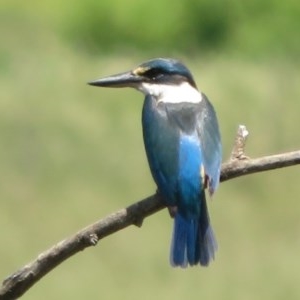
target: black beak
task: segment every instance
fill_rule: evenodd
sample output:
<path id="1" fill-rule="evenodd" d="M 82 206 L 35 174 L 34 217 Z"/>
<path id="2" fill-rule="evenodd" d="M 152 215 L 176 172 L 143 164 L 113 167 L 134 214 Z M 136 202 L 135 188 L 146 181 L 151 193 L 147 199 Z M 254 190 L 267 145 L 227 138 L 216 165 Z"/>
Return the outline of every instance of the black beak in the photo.
<path id="1" fill-rule="evenodd" d="M 103 78 L 88 82 L 89 85 L 103 87 L 136 87 L 138 83 L 142 82 L 142 77 L 138 75 L 136 75 L 131 71 L 127 72 L 126 72 L 118 74 Z"/>

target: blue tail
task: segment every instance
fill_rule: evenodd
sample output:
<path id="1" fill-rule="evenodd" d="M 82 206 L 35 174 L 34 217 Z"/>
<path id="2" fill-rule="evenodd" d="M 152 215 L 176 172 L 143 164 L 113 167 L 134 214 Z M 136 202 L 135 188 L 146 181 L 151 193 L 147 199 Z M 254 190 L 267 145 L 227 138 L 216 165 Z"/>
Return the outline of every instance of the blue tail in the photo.
<path id="1" fill-rule="evenodd" d="M 174 266 L 186 267 L 189 265 L 191 266 L 199 264 L 203 266 L 208 266 L 209 262 L 213 259 L 217 248 L 217 243 L 212 228 L 210 224 L 208 212 L 205 197 L 202 197 L 201 204 L 200 214 L 198 219 L 189 219 L 181 215 L 179 210 L 175 215 L 173 237 L 171 248 L 171 253 L 170 257 L 171 265 Z"/>

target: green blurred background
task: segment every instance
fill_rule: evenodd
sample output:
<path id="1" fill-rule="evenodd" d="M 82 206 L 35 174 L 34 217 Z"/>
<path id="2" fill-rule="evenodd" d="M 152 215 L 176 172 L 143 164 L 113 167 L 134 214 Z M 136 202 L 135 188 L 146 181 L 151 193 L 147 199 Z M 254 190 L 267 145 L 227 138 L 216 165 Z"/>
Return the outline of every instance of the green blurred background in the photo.
<path id="1" fill-rule="evenodd" d="M 0 6 L 0 219 L 1 237 L 0 260 L 0 278 L 2 279 L 37 256 L 40 252 L 92 222 L 153 193 L 155 189 L 148 168 L 143 147 L 140 119 L 142 103 L 142 95 L 132 90 L 110 90 L 93 88 L 86 85 L 88 80 L 129 69 L 147 59 L 158 56 L 171 56 L 183 60 L 194 74 L 199 86 L 211 99 L 218 113 L 224 145 L 224 161 L 229 157 L 238 124 L 245 124 L 250 132 L 246 154 L 253 157 L 299 149 L 300 73 L 300 2 L 296 0 L 237 1 L 233 0 L 143 1 L 134 0 L 40 1 L 24 1 L 2 0 Z M 221 185 L 213 200 L 209 203 L 212 222 L 219 242 L 219 249 L 215 262 L 208 268 L 172 269 L 168 262 L 172 222 L 165 210 L 147 219 L 141 229 L 131 227 L 104 240 L 95 248 L 91 248 L 65 262 L 44 278 L 25 295 L 23 299 L 228 299 L 300 299 L 300 237 L 299 166 L 232 180 Z"/>

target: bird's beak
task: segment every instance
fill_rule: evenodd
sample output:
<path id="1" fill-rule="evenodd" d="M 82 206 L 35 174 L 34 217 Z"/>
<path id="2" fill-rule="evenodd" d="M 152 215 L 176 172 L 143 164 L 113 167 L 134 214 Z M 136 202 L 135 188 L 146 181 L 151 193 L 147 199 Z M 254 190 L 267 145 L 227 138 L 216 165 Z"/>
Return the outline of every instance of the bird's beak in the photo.
<path id="1" fill-rule="evenodd" d="M 126 72 L 118 74 L 103 78 L 88 82 L 89 85 L 103 87 L 135 87 L 142 81 L 142 77 L 138 75 L 131 71 L 127 72 Z"/>

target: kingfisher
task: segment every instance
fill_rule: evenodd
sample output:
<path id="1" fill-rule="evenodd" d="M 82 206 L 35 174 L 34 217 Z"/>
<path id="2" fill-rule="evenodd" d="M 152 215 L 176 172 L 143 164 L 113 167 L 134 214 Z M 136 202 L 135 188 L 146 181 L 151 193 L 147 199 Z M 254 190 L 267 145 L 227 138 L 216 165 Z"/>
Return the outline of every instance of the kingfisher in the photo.
<path id="1" fill-rule="evenodd" d="M 172 266 L 186 267 L 198 265 L 207 266 L 214 258 L 217 248 L 217 244 L 208 213 L 205 191 L 207 189 L 210 196 L 215 192 L 219 183 L 222 154 L 222 148 L 218 122 L 215 111 L 205 94 L 198 89 L 191 73 L 185 65 L 178 60 L 167 58 L 158 58 L 144 62 L 132 70 L 92 81 L 87 84 L 102 87 L 133 87 L 145 95 L 142 113 L 143 138 L 148 161 L 153 178 L 158 188 L 158 192 L 174 218 L 174 224 L 170 255 L 170 262 Z"/>

